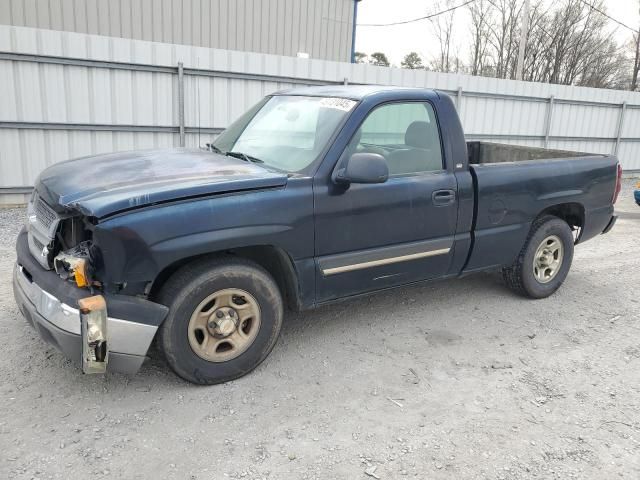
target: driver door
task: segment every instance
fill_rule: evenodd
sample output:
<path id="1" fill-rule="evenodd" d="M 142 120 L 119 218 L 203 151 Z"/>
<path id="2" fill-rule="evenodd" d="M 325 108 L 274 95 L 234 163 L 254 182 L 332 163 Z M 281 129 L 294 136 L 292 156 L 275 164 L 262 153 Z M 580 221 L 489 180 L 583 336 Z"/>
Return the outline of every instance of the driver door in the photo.
<path id="1" fill-rule="evenodd" d="M 381 105 L 373 109 L 365 119 L 343 153 L 345 158 L 356 152 L 374 152 L 385 156 L 390 174 L 386 183 L 372 184 L 351 184 L 346 189 L 330 182 L 314 185 L 316 248 L 316 299 L 320 303 L 338 298 L 446 275 L 452 257 L 457 215 L 457 184 L 453 173 L 446 170 L 435 113 L 431 104 L 426 102 L 396 102 Z M 347 159 L 340 157 L 339 164 Z"/>

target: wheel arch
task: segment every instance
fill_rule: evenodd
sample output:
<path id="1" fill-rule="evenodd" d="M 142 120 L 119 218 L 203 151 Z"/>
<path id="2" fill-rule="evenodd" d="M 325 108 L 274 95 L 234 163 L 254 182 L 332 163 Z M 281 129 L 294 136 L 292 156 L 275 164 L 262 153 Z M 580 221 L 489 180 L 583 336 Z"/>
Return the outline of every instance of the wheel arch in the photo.
<path id="1" fill-rule="evenodd" d="M 261 266 L 273 276 L 284 299 L 285 304 L 290 310 L 297 311 L 301 310 L 301 296 L 299 290 L 298 274 L 293 261 L 289 254 L 282 248 L 272 245 L 254 245 L 231 249 L 221 250 L 183 258 L 172 263 L 161 270 L 153 281 L 149 294 L 149 298 L 155 298 L 163 286 L 172 275 L 181 268 L 188 264 L 210 258 L 242 258 L 250 260 Z"/>
<path id="2" fill-rule="evenodd" d="M 579 229 L 580 232 L 576 238 L 576 244 L 579 240 L 579 236 L 585 224 L 585 210 L 583 205 L 577 202 L 566 202 L 549 206 L 540 212 L 533 220 L 532 225 L 539 219 L 545 216 L 554 216 L 566 222 L 572 229 Z"/>

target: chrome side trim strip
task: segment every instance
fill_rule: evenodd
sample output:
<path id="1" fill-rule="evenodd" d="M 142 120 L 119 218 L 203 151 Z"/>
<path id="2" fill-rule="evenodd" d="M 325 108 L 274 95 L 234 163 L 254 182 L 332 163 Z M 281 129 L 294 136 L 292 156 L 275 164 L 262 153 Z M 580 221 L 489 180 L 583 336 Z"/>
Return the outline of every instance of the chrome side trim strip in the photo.
<path id="1" fill-rule="evenodd" d="M 396 263 L 445 254 L 449 253 L 451 247 L 428 251 L 405 255 L 370 261 L 324 269 L 322 271 L 325 276 L 357 270 L 378 266 Z"/>

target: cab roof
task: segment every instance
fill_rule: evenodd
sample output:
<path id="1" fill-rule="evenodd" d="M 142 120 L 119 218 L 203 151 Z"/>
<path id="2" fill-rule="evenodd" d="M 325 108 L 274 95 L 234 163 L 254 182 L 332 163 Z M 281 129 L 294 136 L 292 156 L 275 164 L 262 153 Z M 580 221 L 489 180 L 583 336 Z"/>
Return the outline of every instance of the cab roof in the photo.
<path id="1" fill-rule="evenodd" d="M 361 100 L 366 97 L 378 94 L 385 94 L 393 96 L 411 96 L 411 94 L 422 97 L 426 94 L 437 95 L 434 90 L 414 87 L 385 86 L 377 85 L 326 85 L 324 86 L 316 86 L 304 87 L 282 90 L 274 93 L 271 95 L 319 96 L 317 97 L 334 97 L 345 98 L 355 100 Z"/>

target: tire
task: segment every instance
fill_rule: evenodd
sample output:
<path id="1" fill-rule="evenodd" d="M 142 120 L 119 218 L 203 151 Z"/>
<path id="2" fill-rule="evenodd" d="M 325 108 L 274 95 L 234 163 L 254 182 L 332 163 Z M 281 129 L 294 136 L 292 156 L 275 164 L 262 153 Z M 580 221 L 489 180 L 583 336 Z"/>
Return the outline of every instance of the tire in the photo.
<path id="1" fill-rule="evenodd" d="M 546 298 L 555 292 L 565 280 L 571 265 L 574 249 L 574 239 L 571 229 L 567 223 L 559 218 L 552 216 L 543 216 L 534 221 L 524 245 L 521 251 L 512 266 L 502 269 L 503 277 L 506 284 L 509 288 L 517 293 L 530 298 L 537 299 Z M 540 258 L 545 257 L 548 261 L 535 264 L 536 256 L 544 241 L 548 243 L 549 239 L 553 242 L 558 240 L 561 245 L 561 259 L 553 275 L 547 273 L 545 278 L 545 265 L 556 262 L 555 255 L 545 255 L 544 249 Z M 542 268 L 537 267 L 542 264 Z M 550 268 L 547 272 L 551 272 Z"/>
<path id="2" fill-rule="evenodd" d="M 158 344 L 173 371 L 188 382 L 205 385 L 217 384 L 238 378 L 252 371 L 268 356 L 276 342 L 282 325 L 283 303 L 281 294 L 274 279 L 265 269 L 247 259 L 224 257 L 188 264 L 173 274 L 159 292 L 158 301 L 169 307 L 169 312 L 159 331 Z M 219 311 L 223 311 L 223 323 L 218 327 Z M 242 342 L 245 349 L 234 347 Z M 245 334 L 246 326 L 251 323 L 250 329 Z M 234 327 L 233 333 L 223 336 Z M 243 313 L 248 304 L 249 311 Z M 243 320 L 247 315 L 253 318 Z"/>

